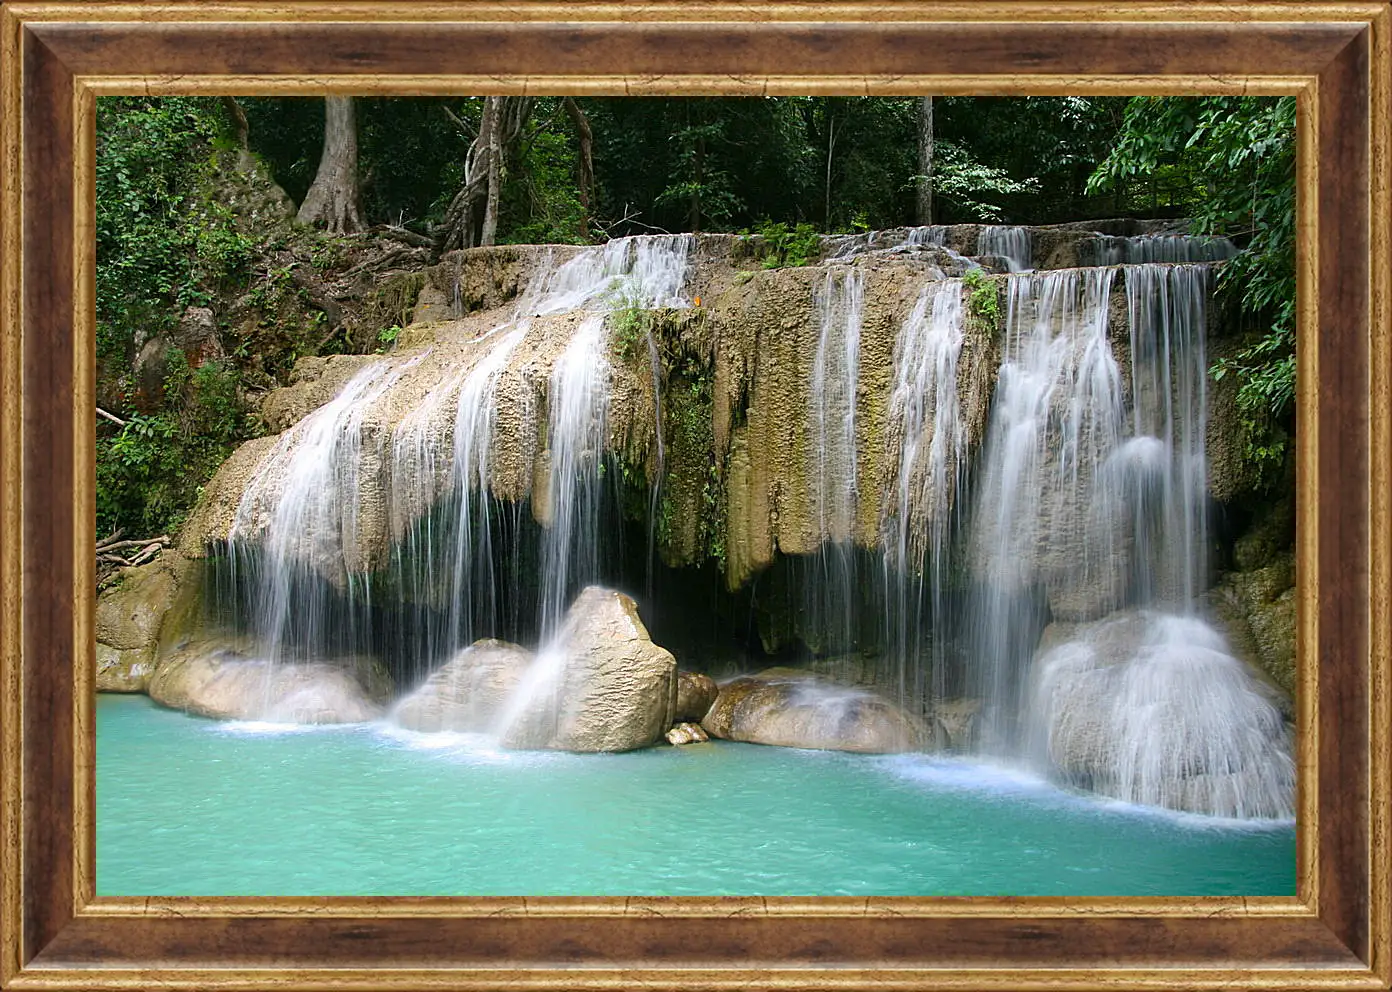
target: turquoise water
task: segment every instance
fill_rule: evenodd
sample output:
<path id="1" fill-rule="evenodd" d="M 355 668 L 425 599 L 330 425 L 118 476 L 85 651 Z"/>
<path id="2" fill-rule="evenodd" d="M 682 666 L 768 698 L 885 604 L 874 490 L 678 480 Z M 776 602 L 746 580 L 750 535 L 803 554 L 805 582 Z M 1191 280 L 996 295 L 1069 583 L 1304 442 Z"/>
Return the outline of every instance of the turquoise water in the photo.
<path id="1" fill-rule="evenodd" d="M 499 752 L 460 736 L 410 734 L 375 725 L 293 729 L 208 721 L 157 707 L 143 696 L 100 696 L 97 705 L 97 891 L 107 895 L 1292 895 L 1295 883 L 1294 825 L 1234 823 L 1153 811 L 1066 794 L 1024 775 L 971 763 L 918 756 L 867 756 L 719 743 L 614 755 Z"/>

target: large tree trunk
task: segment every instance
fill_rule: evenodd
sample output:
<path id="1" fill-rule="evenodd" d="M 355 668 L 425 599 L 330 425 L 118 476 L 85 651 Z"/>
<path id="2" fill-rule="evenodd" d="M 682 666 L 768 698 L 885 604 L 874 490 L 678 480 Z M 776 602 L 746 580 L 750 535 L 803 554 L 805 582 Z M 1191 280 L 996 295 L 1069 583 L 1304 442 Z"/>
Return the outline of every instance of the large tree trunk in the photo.
<path id="1" fill-rule="evenodd" d="M 835 119 L 833 106 L 828 100 L 827 109 L 827 149 L 825 163 L 824 194 L 824 230 L 830 232 L 831 228 L 832 200 L 832 176 L 835 140 Z"/>
<path id="2" fill-rule="evenodd" d="M 563 103 L 576 129 L 579 151 L 578 190 L 582 210 L 581 225 L 581 234 L 589 236 L 592 207 L 593 173 L 592 155 L 593 137 L 592 130 L 585 113 L 571 97 L 565 97 Z"/>
<path id="3" fill-rule="evenodd" d="M 335 233 L 359 232 L 364 226 L 360 215 L 356 132 L 353 97 L 325 97 L 325 135 L 322 155 L 316 176 L 296 216 L 300 223 L 323 227 Z"/>
<path id="4" fill-rule="evenodd" d="M 933 97 L 923 97 L 920 102 L 918 143 L 919 147 L 919 161 L 916 204 L 916 219 L 918 224 L 925 226 L 933 223 L 933 160 L 934 146 Z"/>
<path id="5" fill-rule="evenodd" d="M 492 125 L 488 129 L 487 154 L 487 190 L 486 203 L 480 242 L 483 247 L 495 244 L 498 221 L 499 200 L 502 177 L 502 143 L 501 138 L 504 97 L 493 96 L 486 99 L 493 104 Z"/>

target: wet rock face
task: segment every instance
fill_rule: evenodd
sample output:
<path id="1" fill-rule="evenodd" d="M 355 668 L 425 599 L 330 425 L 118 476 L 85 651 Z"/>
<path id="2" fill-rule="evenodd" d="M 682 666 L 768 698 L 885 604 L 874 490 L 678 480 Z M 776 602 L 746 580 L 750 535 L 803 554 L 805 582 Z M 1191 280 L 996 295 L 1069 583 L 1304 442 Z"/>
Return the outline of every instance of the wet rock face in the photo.
<path id="1" fill-rule="evenodd" d="M 822 681 L 811 673 L 793 669 L 771 669 L 755 676 L 738 678 L 721 686 L 719 696 L 701 724 L 711 736 L 729 740 L 792 747 L 874 753 L 894 753 L 921 749 L 929 737 L 921 722 L 886 700 L 869 692 Z"/>
<path id="2" fill-rule="evenodd" d="M 508 748 L 601 752 L 624 751 L 648 746 L 659 741 L 675 721 L 678 686 L 676 662 L 671 653 L 652 642 L 630 596 L 593 585 L 586 588 L 572 604 L 556 642 L 540 652 L 505 714 L 502 742 Z"/>
<path id="3" fill-rule="evenodd" d="M 937 749 L 947 751 L 970 751 L 977 742 L 980 733 L 979 722 L 982 701 L 973 697 L 940 701 L 935 704 L 931 715 L 934 743 Z"/>
<path id="4" fill-rule="evenodd" d="M 704 717 L 717 698 L 719 690 L 714 680 L 705 675 L 679 670 L 676 711 L 674 721 L 681 722 L 699 723 Z"/>
<path id="5" fill-rule="evenodd" d="M 468 733 L 487 733 L 493 731 L 511 696 L 535 659 L 534 653 L 514 644 L 495 639 L 482 639 L 464 649 L 438 669 L 418 688 L 399 702 L 392 713 L 392 719 L 403 728 L 425 732 L 449 731 Z"/>
<path id="6" fill-rule="evenodd" d="M 145 691 L 150 676 L 154 668 L 155 645 L 129 650 L 120 650 L 99 642 L 96 646 L 97 692 L 135 693 Z"/>
<path id="7" fill-rule="evenodd" d="M 166 549 L 156 560 L 148 564 L 124 570 L 118 584 L 106 590 L 98 597 L 95 614 L 97 691 L 124 692 L 143 692 L 153 670 L 167 615 L 195 580 L 189 563 L 176 552 Z"/>
<path id="8" fill-rule="evenodd" d="M 382 704 L 391 693 L 391 681 L 379 663 L 365 659 L 349 663 L 274 664 L 246 654 L 240 645 L 203 641 L 190 643 L 161 660 L 146 689 L 153 700 L 165 706 L 216 719 L 244 719 L 303 724 L 351 723 L 375 719 L 382 713 Z"/>

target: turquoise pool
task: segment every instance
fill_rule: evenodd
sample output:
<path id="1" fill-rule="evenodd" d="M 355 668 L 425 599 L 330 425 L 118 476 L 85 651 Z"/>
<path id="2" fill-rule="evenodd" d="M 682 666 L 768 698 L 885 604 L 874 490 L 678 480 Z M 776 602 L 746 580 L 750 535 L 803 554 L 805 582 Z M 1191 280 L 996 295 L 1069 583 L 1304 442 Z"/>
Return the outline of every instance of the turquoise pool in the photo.
<path id="1" fill-rule="evenodd" d="M 1236 823 L 1165 813 L 1070 794 L 1011 770 L 925 756 L 868 756 L 720 743 L 610 755 L 498 752 L 475 738 L 404 733 L 379 724 L 302 729 L 214 722 L 163 709 L 141 696 L 102 695 L 97 704 L 97 892 L 109 895 L 1292 895 L 1295 887 L 1295 835 L 1292 823 Z"/>

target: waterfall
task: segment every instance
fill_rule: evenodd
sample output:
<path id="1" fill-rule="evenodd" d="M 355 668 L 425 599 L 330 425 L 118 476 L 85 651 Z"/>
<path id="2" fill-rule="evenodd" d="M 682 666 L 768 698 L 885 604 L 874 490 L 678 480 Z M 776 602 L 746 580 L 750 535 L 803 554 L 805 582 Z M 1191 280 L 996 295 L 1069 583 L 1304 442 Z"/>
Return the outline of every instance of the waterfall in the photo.
<path id="1" fill-rule="evenodd" d="M 1032 266 L 1032 254 L 1030 234 L 1026 228 L 1015 226 L 984 226 L 979 233 L 977 255 L 982 256 L 991 255 L 1000 257 L 1006 260 L 1009 271 L 1013 273 L 1029 270 Z"/>
<path id="2" fill-rule="evenodd" d="M 917 226 L 909 229 L 904 244 L 918 246 L 943 246 L 947 235 L 947 228 L 940 225 Z"/>
<path id="3" fill-rule="evenodd" d="M 240 569 L 253 584 L 251 618 L 260 649 L 271 662 L 316 658 L 328 644 L 353 645 L 357 640 L 351 627 L 360 614 L 350 608 L 355 600 L 369 596 L 370 587 L 355 580 L 347 555 L 358 546 L 359 505 L 363 495 L 362 472 L 367 460 L 379 461 L 383 440 L 379 432 L 365 430 L 367 411 L 415 362 L 399 365 L 381 360 L 368 365 L 351 378 L 337 396 L 284 434 L 241 496 L 228 536 L 235 585 Z M 330 583 L 337 583 L 347 592 L 349 629 L 336 629 L 330 616 L 334 597 Z M 254 542 L 260 544 L 260 555 L 247 554 Z"/>
<path id="4" fill-rule="evenodd" d="M 810 384 L 810 452 L 808 475 L 820 545 L 809 590 L 808 607 L 815 639 L 814 649 L 843 653 L 851 649 L 857 640 L 855 626 L 856 566 L 854 542 L 859 501 L 856 412 L 861 324 L 864 306 L 864 277 L 861 270 L 849 264 L 828 267 L 816 297 L 819 331 Z"/>
<path id="5" fill-rule="evenodd" d="M 1010 276 L 1004 346 L 971 531 L 977 582 L 971 618 L 976 692 L 983 700 L 983 749 L 998 755 L 1022 757 L 1068 781 L 1120 799 L 1223 816 L 1290 816 L 1294 781 L 1287 729 L 1274 699 L 1231 653 L 1222 637 L 1196 614 L 1196 598 L 1206 587 L 1205 355 L 1207 271 L 1203 265 L 1125 266 L 1130 395 L 1128 405 L 1109 327 L 1113 267 Z M 1046 611 L 1065 625 L 1036 651 Z"/>
<path id="6" fill-rule="evenodd" d="M 813 480 L 821 537 L 837 543 L 853 539 L 857 501 L 856 442 L 856 391 L 859 369 L 860 330 L 864 304 L 864 280 L 861 270 L 851 267 L 828 268 L 818 298 L 819 334 L 811 381 L 811 424 L 813 432 Z"/>
<path id="7" fill-rule="evenodd" d="M 597 570 L 599 477 L 606 438 L 607 388 L 604 318 L 615 306 L 688 307 L 683 290 L 694 237 L 679 235 L 626 238 L 578 251 L 559 266 L 546 259 L 519 297 L 511 318 L 463 345 L 459 358 L 446 360 L 444 379 L 422 391 L 407 375 L 429 352 L 404 360 L 387 357 L 367 364 L 329 401 L 282 435 L 242 494 L 229 535 L 234 592 L 258 642 L 256 650 L 275 663 L 372 654 L 384 633 L 418 676 L 500 623 L 497 596 L 503 578 L 494 569 L 497 506 L 490 490 L 499 383 L 507 376 L 514 356 L 533 335 L 534 318 L 576 314 L 569 339 L 552 364 L 547 385 L 547 484 L 533 495 L 546 522 L 538 555 L 544 563 L 539 622 L 543 631 L 556 629 L 570 585 L 593 579 Z M 408 606 L 387 632 L 373 630 L 372 585 L 384 579 Z M 390 533 L 361 532 L 362 511 L 371 502 L 374 522 Z M 371 549 L 391 539 L 390 561 L 378 561 Z M 404 405 L 393 429 L 388 410 Z"/>
<path id="8" fill-rule="evenodd" d="M 1228 239 L 1219 237 L 1180 235 L 1146 235 L 1127 237 L 1099 235 L 1082 244 L 1082 253 L 1095 265 L 1214 262 L 1228 259 L 1236 255 L 1237 249 Z"/>
<path id="9" fill-rule="evenodd" d="M 1041 658 L 1032 709 L 1043 717 L 1035 721 L 1037 748 L 1067 781 L 1126 801 L 1228 817 L 1290 818 L 1293 814 L 1295 771 L 1286 724 L 1271 698 L 1230 655 L 1226 643 L 1211 627 L 1195 617 L 1145 613 L 1105 622 L 1084 636 L 1055 647 Z"/>
<path id="10" fill-rule="evenodd" d="M 790 476 L 806 483 L 766 498 L 773 515 L 792 508 L 774 545 L 790 572 L 792 627 L 825 672 L 897 688 L 900 703 L 921 713 L 979 704 L 976 750 L 1124 800 L 1233 816 L 1288 816 L 1292 794 L 1288 731 L 1274 697 L 1260 686 L 1200 613 L 1210 581 L 1206 446 L 1208 297 L 1214 265 L 1234 249 L 1222 239 L 1082 237 L 1082 247 L 1117 264 L 1034 272 L 1029 231 L 1016 227 L 980 227 L 976 253 L 1007 259 L 1000 327 L 991 326 L 959 279 L 940 277 L 978 264 L 945 248 L 946 227 L 909 228 L 902 244 L 935 249 L 875 251 L 822 265 L 808 289 L 797 273 L 780 275 L 812 305 L 809 326 L 788 328 L 805 381 L 788 383 L 807 422 L 788 425 Z M 547 711 L 567 666 L 559 633 L 576 588 L 611 576 L 617 535 L 606 532 L 608 452 L 635 429 L 655 431 L 657 473 L 647 497 L 649 594 L 665 464 L 663 351 L 651 332 L 635 355 L 613 356 L 607 321 L 623 309 L 685 307 L 694 237 L 641 236 L 544 256 L 507 316 L 487 325 L 477 315 L 415 356 L 369 359 L 333 397 L 277 440 L 242 493 L 229 534 L 235 586 L 246 598 L 258 654 L 275 663 L 382 655 L 417 680 L 485 635 L 539 640 L 539 655 L 499 717 L 499 736 Z M 883 263 L 905 286 L 879 280 L 868 303 L 867 269 Z M 525 454 L 500 445 L 520 415 L 525 422 Z M 650 375 L 655 411 L 634 417 Z M 866 513 L 872 495 L 879 512 L 877 536 Z M 734 360 L 758 366 L 758 351 Z"/>
<path id="11" fill-rule="evenodd" d="M 893 657 L 901 700 L 925 698 L 925 666 L 931 669 L 933 700 L 946 696 L 942 625 L 952 526 L 965 488 L 967 440 L 958 387 L 958 362 L 964 339 L 961 280 L 927 281 L 899 332 L 894 355 L 895 378 L 889 402 L 888 465 L 898 465 L 885 494 L 881 539 L 887 595 L 888 644 Z M 927 618 L 930 622 L 927 658 L 922 657 L 918 642 Z M 924 582 L 928 589 L 928 618 L 919 608 Z"/>
<path id="12" fill-rule="evenodd" d="M 545 509 L 546 529 L 543 538 L 541 627 L 543 639 L 551 636 L 559 629 L 573 583 L 593 581 L 598 573 L 600 470 L 606 436 L 607 390 L 607 363 L 604 357 L 604 313 L 585 314 L 553 370 L 550 380 L 548 434 L 549 470 Z"/>
<path id="13" fill-rule="evenodd" d="M 1166 602 L 1173 609 L 1190 610 L 1195 597 L 1206 588 L 1207 541 L 1206 502 L 1206 388 L 1208 373 L 1205 344 L 1208 288 L 1207 268 L 1199 265 L 1168 266 L 1138 265 L 1125 267 L 1125 278 L 1132 372 L 1132 439 L 1119 452 L 1123 485 L 1134 503 L 1137 550 L 1137 600 L 1143 603 Z"/>
<path id="14" fill-rule="evenodd" d="M 983 699 L 987 736 L 1008 749 L 1017 735 L 1011 723 L 1021 710 L 1022 671 L 1038 637 L 1040 608 L 1036 587 L 1046 572 L 1079 571 L 1081 583 L 1105 580 L 1098 565 L 1110 561 L 1110 507 L 1095 505 L 1087 493 L 1101 455 L 1114 447 L 1124 421 L 1120 373 L 1108 341 L 1107 311 L 1114 269 L 1083 269 L 1010 277 L 1002 357 L 983 457 L 983 476 L 973 517 L 972 554 L 980 585 L 972 608 L 975 694 Z"/>

